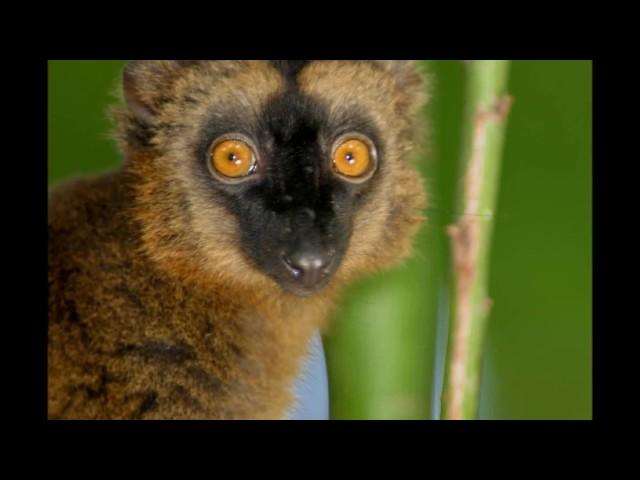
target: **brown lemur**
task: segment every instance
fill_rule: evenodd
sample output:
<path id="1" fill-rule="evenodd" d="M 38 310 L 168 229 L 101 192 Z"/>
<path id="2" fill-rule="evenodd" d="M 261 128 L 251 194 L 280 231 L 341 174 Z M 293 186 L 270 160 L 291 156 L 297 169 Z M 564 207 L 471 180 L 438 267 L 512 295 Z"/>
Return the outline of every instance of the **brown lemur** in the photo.
<path id="1" fill-rule="evenodd" d="M 421 223 L 425 197 L 421 177 L 409 162 L 423 135 L 421 108 L 426 101 L 425 81 L 414 61 L 131 61 L 123 72 L 123 102 L 112 110 L 124 162 L 118 170 L 97 176 L 69 181 L 50 190 L 48 213 L 48 412 L 51 419 L 281 419 L 292 401 L 291 389 L 314 331 L 325 326 L 330 307 L 342 287 L 359 276 L 391 265 L 410 254 L 411 242 Z"/>

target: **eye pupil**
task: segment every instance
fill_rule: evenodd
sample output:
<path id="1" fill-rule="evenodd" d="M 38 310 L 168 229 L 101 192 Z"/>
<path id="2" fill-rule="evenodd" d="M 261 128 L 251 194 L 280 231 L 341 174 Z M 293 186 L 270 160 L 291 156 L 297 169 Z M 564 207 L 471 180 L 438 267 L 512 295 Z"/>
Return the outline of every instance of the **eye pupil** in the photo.
<path id="1" fill-rule="evenodd" d="M 350 164 L 354 164 L 356 161 L 355 156 L 350 152 L 348 152 L 345 157 L 346 161 Z"/>

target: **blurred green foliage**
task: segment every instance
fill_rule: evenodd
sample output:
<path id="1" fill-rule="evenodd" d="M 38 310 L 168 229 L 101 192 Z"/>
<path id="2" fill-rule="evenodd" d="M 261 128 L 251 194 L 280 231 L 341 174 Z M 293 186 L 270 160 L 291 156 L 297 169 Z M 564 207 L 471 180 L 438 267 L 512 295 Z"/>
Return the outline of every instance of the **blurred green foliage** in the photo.
<path id="1" fill-rule="evenodd" d="M 493 240 L 489 291 L 494 303 L 489 322 L 480 398 L 480 418 L 511 419 L 591 418 L 591 61 L 513 61 L 509 89 L 515 100 L 508 123 Z M 453 200 L 458 177 L 464 85 L 464 64 L 456 61 L 424 61 L 432 83 L 432 99 L 426 112 L 431 126 L 428 154 L 417 162 L 427 180 L 430 203 L 426 213 L 429 218 L 416 243 L 416 255 L 398 268 L 357 283 L 347 292 L 327 341 L 332 418 L 437 418 L 443 354 L 437 343 L 446 336 L 448 249 L 445 226 L 454 219 Z M 123 61 L 53 61 L 49 63 L 49 184 L 71 176 L 113 168 L 122 161 L 110 137 L 106 109 L 113 101 Z"/>

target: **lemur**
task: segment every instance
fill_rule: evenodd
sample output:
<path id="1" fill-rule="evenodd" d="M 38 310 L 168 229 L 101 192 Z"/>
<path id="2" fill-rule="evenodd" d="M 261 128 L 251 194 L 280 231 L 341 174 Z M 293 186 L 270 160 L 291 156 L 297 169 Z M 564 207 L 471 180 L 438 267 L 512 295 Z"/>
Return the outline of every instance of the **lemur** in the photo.
<path id="1" fill-rule="evenodd" d="M 415 61 L 140 61 L 127 62 L 122 75 L 122 99 L 112 110 L 116 136 L 125 161 L 116 171 L 67 181 L 49 190 L 48 221 L 48 414 L 50 419 L 281 419 L 292 401 L 291 385 L 300 368 L 310 338 L 318 328 L 324 329 L 339 292 L 357 277 L 391 266 L 410 254 L 412 239 L 422 223 L 426 198 L 422 180 L 411 161 L 424 135 L 421 109 L 427 99 L 425 78 Z"/>

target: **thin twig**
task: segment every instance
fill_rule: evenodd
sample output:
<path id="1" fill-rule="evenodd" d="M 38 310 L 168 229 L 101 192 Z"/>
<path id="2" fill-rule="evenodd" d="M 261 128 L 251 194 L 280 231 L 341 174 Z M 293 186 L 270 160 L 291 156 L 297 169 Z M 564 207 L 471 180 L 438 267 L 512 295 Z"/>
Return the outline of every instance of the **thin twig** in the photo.
<path id="1" fill-rule="evenodd" d="M 488 141 L 501 141 L 503 132 L 489 129 L 495 125 L 503 125 L 509 112 L 512 100 L 509 95 L 492 96 L 488 103 L 475 98 L 472 130 L 465 177 L 460 202 L 465 213 L 455 223 L 447 228 L 452 244 L 454 279 L 453 327 L 451 331 L 448 378 L 444 406 L 446 419 L 474 418 L 477 404 L 478 380 L 480 366 L 479 353 L 484 322 L 489 312 L 492 302 L 484 293 L 486 289 L 486 271 L 480 271 L 482 256 L 487 255 L 493 199 L 485 195 L 488 183 L 496 184 L 498 178 L 487 178 L 487 161 L 499 163 L 500 151 L 488 148 Z M 507 79 L 497 76 L 495 89 L 500 90 Z M 475 347 L 478 351 L 475 359 L 472 351 Z M 479 291 L 479 302 L 474 300 Z M 493 171 L 495 176 L 497 170 L 494 165 Z"/>

